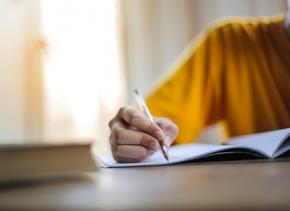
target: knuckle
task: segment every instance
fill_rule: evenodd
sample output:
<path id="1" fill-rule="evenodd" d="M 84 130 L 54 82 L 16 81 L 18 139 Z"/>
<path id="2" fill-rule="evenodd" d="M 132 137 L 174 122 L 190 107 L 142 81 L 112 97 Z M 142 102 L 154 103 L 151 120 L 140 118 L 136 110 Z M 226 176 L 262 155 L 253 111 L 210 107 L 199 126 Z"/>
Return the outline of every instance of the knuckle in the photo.
<path id="1" fill-rule="evenodd" d="M 147 148 L 150 144 L 152 140 L 153 139 L 149 136 L 145 134 L 144 133 L 141 137 L 140 145 L 147 146 Z"/>
<path id="2" fill-rule="evenodd" d="M 125 116 L 133 110 L 135 109 L 130 106 L 124 106 L 120 108 L 119 112 L 121 116 Z"/>
<path id="3" fill-rule="evenodd" d="M 121 107 L 118 112 L 117 115 L 119 118 L 123 118 L 125 116 L 127 108 L 126 106 L 122 107 Z"/>
<path id="4" fill-rule="evenodd" d="M 146 130 L 146 132 L 151 133 L 156 129 L 156 125 L 155 124 L 151 122 L 147 127 Z"/>
<path id="5" fill-rule="evenodd" d="M 140 145 L 147 146 L 148 140 L 148 139 L 145 134 L 143 135 L 141 135 Z"/>
<path id="6" fill-rule="evenodd" d="M 114 138 L 117 143 L 122 139 L 124 131 L 125 130 L 119 127 L 115 127 L 113 131 L 114 131 L 113 134 L 114 134 Z"/>
<path id="7" fill-rule="evenodd" d="M 126 110 L 126 107 L 124 107 L 126 106 L 122 107 L 119 109 L 119 113 L 122 115 Z"/>
<path id="8" fill-rule="evenodd" d="M 116 124 L 116 126 L 112 126 L 111 131 L 112 134 L 116 134 L 120 129 L 120 126 L 119 128 Z"/>
<path id="9" fill-rule="evenodd" d="M 112 127 L 114 123 L 114 119 L 111 119 L 108 124 L 109 128 L 113 128 Z"/>
<path id="10" fill-rule="evenodd" d="M 131 125 L 135 125 L 137 121 L 141 118 L 143 117 L 138 113 L 140 112 L 133 110 L 132 110 L 129 115 L 129 122 L 127 122 Z"/>
<path id="11" fill-rule="evenodd" d="M 112 133 L 110 136 L 110 141 L 111 151 L 114 153 L 116 151 L 117 145 L 115 139 L 114 140 Z"/>

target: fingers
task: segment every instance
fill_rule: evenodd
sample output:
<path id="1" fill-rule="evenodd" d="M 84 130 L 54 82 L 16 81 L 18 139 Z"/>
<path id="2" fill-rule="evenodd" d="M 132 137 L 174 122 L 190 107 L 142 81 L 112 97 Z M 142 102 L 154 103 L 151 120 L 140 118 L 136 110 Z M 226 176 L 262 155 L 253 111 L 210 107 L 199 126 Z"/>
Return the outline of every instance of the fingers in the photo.
<path id="1" fill-rule="evenodd" d="M 114 154 L 114 157 L 116 161 L 121 162 L 140 162 L 147 158 L 148 156 L 152 154 L 152 152 L 148 151 L 145 147 L 137 145 L 119 145 L 116 150 Z"/>
<path id="2" fill-rule="evenodd" d="M 164 134 L 162 130 L 160 129 L 158 125 L 152 122 L 140 111 L 134 108 L 130 107 L 125 107 L 121 109 L 120 110 L 118 116 L 124 120 L 129 126 L 134 127 L 152 136 L 161 141 L 162 140 L 164 139 Z"/>
<path id="3" fill-rule="evenodd" d="M 120 109 L 118 113 L 109 123 L 111 131 L 110 139 L 112 151 L 113 156 L 116 161 L 121 162 L 139 162 L 144 160 L 149 156 L 153 154 L 159 149 L 160 145 L 160 141 L 164 141 L 165 145 L 169 147 L 177 136 L 178 132 L 177 126 L 171 121 L 167 119 L 163 118 L 156 118 L 154 124 L 140 111 L 134 108 L 130 107 L 125 107 Z"/>
<path id="4" fill-rule="evenodd" d="M 155 118 L 155 121 L 158 126 L 162 129 L 165 134 L 164 143 L 167 147 L 171 146 L 171 145 L 176 138 L 179 132 L 179 130 L 177 126 L 170 120 L 166 118 Z"/>
<path id="5" fill-rule="evenodd" d="M 155 151 L 158 150 L 159 146 L 158 140 L 157 140 L 151 136 L 142 132 L 130 130 L 119 126 L 115 126 L 112 130 L 112 139 L 114 144 L 121 145 L 141 145 L 149 149 L 151 149 Z"/>
<path id="6" fill-rule="evenodd" d="M 159 145 L 158 140 L 151 136 L 141 131 L 132 130 L 128 129 L 124 123 L 120 121 L 115 121 L 112 123 L 110 123 L 111 130 L 111 134 L 110 138 L 112 153 L 115 160 L 119 162 L 139 162 L 145 159 L 149 156 L 153 154 L 159 149 Z"/>

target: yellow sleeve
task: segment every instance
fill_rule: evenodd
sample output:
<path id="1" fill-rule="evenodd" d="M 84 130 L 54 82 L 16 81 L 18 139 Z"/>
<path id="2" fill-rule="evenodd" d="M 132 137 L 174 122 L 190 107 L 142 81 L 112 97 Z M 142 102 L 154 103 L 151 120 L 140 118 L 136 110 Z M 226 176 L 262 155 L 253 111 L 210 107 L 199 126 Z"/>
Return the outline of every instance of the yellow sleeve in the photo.
<path id="1" fill-rule="evenodd" d="M 149 107 L 154 116 L 160 116 L 169 118 L 178 125 L 180 132 L 175 144 L 182 143 L 189 143 L 195 140 L 201 129 L 207 125 L 215 123 L 222 119 L 223 115 L 222 107 L 222 87 L 221 82 L 222 78 L 223 60 L 222 49 L 223 43 L 222 34 L 220 28 L 216 27 L 210 29 L 199 36 L 182 55 L 182 56 L 169 72 L 153 90 L 146 99 Z"/>

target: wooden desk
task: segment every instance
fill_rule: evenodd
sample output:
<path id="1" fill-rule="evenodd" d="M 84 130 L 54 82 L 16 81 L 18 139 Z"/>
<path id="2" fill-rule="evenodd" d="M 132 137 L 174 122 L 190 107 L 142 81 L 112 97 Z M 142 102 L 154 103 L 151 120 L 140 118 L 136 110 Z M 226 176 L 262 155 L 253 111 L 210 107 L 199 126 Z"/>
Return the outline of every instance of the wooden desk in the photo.
<path id="1" fill-rule="evenodd" d="M 53 210 L 65 210 L 69 209 L 78 210 L 171 210 L 194 209 L 211 210 L 215 209 L 222 210 L 238 210 L 249 209 L 253 210 L 262 209 L 272 210 L 283 209 L 290 209 L 290 160 L 284 160 L 276 162 L 264 162 L 259 161 L 251 162 L 235 162 L 219 163 L 191 164 L 163 167 L 129 168 L 125 169 L 102 169 L 98 172 L 85 175 L 79 177 L 38 182 L 8 187 L 2 187 L 0 191 L 0 209 Z"/>

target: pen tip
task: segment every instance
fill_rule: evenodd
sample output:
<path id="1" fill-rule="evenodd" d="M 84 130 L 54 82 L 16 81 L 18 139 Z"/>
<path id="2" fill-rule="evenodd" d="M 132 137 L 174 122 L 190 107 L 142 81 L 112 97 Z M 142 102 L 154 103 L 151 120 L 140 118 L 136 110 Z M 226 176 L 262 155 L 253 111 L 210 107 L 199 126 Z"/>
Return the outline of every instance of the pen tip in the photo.
<path id="1" fill-rule="evenodd" d="M 167 149 L 165 145 L 161 144 L 161 151 L 165 159 L 169 162 L 169 155 Z"/>
<path id="2" fill-rule="evenodd" d="M 168 155 L 165 155 L 166 160 L 169 162 L 169 158 Z"/>
<path id="3" fill-rule="evenodd" d="M 139 93 L 137 89 L 134 89 L 134 93 L 137 95 L 139 95 Z"/>

